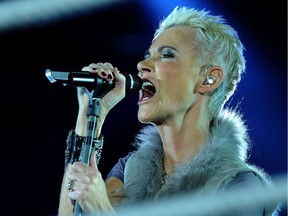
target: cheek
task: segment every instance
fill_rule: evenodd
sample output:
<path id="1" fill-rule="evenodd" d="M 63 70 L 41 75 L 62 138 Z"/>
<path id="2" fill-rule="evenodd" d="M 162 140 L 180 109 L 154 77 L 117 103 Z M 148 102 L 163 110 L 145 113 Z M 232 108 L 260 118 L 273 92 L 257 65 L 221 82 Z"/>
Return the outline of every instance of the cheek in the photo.
<path id="1" fill-rule="evenodd" d="M 172 85 L 179 86 L 177 85 L 189 86 L 189 87 L 194 85 L 195 83 L 195 77 L 192 70 L 189 69 L 192 67 L 186 67 L 188 66 L 183 67 L 179 62 L 169 61 L 171 62 L 162 62 L 158 64 L 155 64 L 156 75 L 159 80 L 162 81 L 169 83 Z"/>
<path id="2" fill-rule="evenodd" d="M 181 97 L 188 95 L 192 95 L 194 93 L 195 83 L 195 81 L 191 78 L 193 77 L 184 76 L 180 74 L 174 74 L 170 73 L 172 74 L 167 74 L 164 80 L 163 78 L 160 82 L 162 81 L 161 90 L 163 86 L 163 90 L 164 88 L 166 92 L 172 93 L 171 94 L 176 96 Z"/>
<path id="3" fill-rule="evenodd" d="M 172 108 L 173 107 L 174 112 L 175 111 L 179 109 L 181 110 L 185 110 L 189 109 L 194 102 L 195 98 L 194 87 L 194 82 L 186 77 L 185 79 L 177 80 L 173 80 L 164 88 L 166 92 L 164 92 L 164 94 L 162 98 L 164 103 L 169 105 L 166 106 Z"/>
<path id="4" fill-rule="evenodd" d="M 192 71 L 189 71 L 189 69 L 180 67 L 178 63 L 172 62 L 165 62 L 163 63 L 158 65 L 156 72 L 157 75 L 160 82 L 160 89 L 162 97 L 167 96 L 169 97 L 167 98 L 175 98 L 172 100 L 180 101 L 184 100 L 190 97 L 193 97 L 195 85 L 196 81 L 195 82 L 196 77 L 194 76 Z"/>
<path id="5" fill-rule="evenodd" d="M 178 65 L 176 63 L 172 62 L 160 62 L 162 63 L 155 64 L 155 69 L 157 77 L 161 80 L 165 80 L 169 81 L 170 80 L 176 80 L 180 73 L 181 75 L 181 70 L 180 70 Z"/>

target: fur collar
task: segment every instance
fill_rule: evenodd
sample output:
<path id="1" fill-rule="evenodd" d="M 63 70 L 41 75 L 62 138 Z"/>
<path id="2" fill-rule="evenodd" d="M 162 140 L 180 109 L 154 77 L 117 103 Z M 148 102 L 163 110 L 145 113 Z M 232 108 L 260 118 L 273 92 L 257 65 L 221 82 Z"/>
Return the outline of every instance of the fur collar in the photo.
<path id="1" fill-rule="evenodd" d="M 136 137 L 135 142 L 137 150 L 128 160 L 125 168 L 124 177 L 124 203 L 128 203 L 152 199 L 156 199 L 167 195 L 176 194 L 189 191 L 194 191 L 194 193 L 215 192 L 229 183 L 233 176 L 242 171 L 253 171 L 265 183 L 269 183 L 266 173 L 257 167 L 247 162 L 247 153 L 250 146 L 249 138 L 246 127 L 241 119 L 241 116 L 234 111 L 224 110 L 214 122 L 210 133 L 209 138 L 201 148 L 197 155 L 177 167 L 172 175 L 168 177 L 167 182 L 163 187 L 161 183 L 161 175 L 163 168 L 162 145 L 158 129 L 153 125 L 149 125 L 143 128 Z"/>

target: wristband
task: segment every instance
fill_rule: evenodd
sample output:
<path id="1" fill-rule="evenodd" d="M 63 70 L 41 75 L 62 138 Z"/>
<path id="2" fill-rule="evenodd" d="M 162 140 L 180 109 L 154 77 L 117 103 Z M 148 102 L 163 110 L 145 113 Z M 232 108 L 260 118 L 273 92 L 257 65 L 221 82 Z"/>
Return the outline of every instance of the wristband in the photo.
<path id="1" fill-rule="evenodd" d="M 70 130 L 66 140 L 65 160 L 65 167 L 66 167 L 68 163 L 72 164 L 77 161 L 81 161 L 82 155 L 82 151 L 84 148 L 86 137 L 83 137 L 76 134 L 74 130 Z M 92 150 L 94 150 L 96 154 L 95 155 L 96 162 L 98 165 L 101 156 L 104 140 L 103 134 L 102 136 L 101 134 L 99 138 L 94 138 L 92 142 Z"/>

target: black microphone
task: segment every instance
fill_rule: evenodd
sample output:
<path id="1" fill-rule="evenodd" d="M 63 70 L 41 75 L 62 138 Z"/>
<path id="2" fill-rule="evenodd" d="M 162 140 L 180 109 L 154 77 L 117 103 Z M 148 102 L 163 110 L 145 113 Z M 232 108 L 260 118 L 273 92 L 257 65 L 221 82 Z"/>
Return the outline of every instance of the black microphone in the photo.
<path id="1" fill-rule="evenodd" d="M 81 86 L 86 88 L 90 91 L 95 90 L 102 94 L 107 92 L 112 89 L 115 85 L 115 81 L 114 80 L 108 81 L 101 78 L 96 74 L 93 74 L 87 71 L 75 72 L 52 71 L 50 69 L 46 69 L 45 74 L 48 79 L 51 83 L 53 83 L 57 82 L 62 84 L 65 86 L 70 86 L 74 87 Z M 126 93 L 131 93 L 140 90 L 142 85 L 142 81 L 140 77 L 136 75 L 125 73 L 120 73 L 125 76 L 126 80 Z"/>

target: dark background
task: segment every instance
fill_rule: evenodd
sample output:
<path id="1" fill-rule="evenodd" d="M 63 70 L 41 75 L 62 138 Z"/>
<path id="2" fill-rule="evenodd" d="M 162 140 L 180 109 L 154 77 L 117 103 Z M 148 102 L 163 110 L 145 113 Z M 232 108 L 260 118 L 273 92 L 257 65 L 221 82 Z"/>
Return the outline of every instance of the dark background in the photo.
<path id="1" fill-rule="evenodd" d="M 240 109 L 246 119 L 254 149 L 249 154 L 249 161 L 260 166 L 273 178 L 286 173 L 287 169 L 287 11 L 286 1 L 265 2 L 258 0 L 256 6 L 249 0 L 180 1 L 137 0 L 133 1 L 122 1 L 112 4 L 67 12 L 63 15 L 60 10 L 57 16 L 49 17 L 47 10 L 40 13 L 42 18 L 35 16 L 29 22 L 28 15 L 25 20 L 14 9 L 9 13 L 15 18 L 14 23 L 6 22 L 7 26 L 0 28 L 0 42 L 1 110 L 2 115 L 1 122 L 1 179 L 2 199 L 5 203 L 2 209 L 27 215 L 56 215 L 64 164 L 65 141 L 69 130 L 74 128 L 77 114 L 77 106 L 76 89 L 50 83 L 44 74 L 45 69 L 69 71 L 80 71 L 82 67 L 94 62 L 110 62 L 122 71 L 137 74 L 136 63 L 143 59 L 144 52 L 149 46 L 155 29 L 160 19 L 167 15 L 176 5 L 183 5 L 210 10 L 216 15 L 222 15 L 237 31 L 246 48 L 247 72 L 244 76 L 230 104 L 235 107 L 241 101 Z M 105 143 L 99 167 L 104 177 L 120 157 L 124 156 L 131 148 L 130 144 L 141 125 L 136 118 L 138 94 L 134 93 L 125 97 L 110 113 L 103 128 Z"/>

